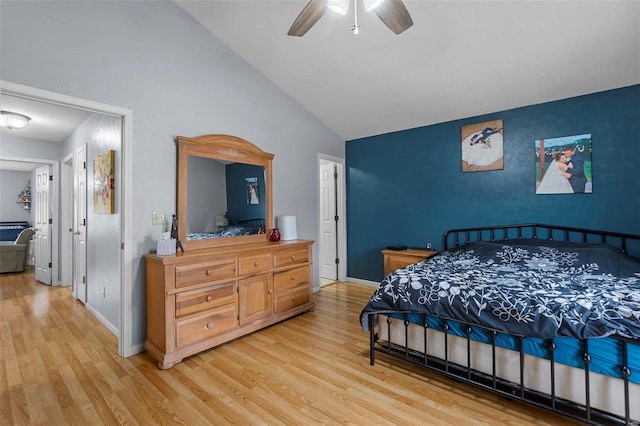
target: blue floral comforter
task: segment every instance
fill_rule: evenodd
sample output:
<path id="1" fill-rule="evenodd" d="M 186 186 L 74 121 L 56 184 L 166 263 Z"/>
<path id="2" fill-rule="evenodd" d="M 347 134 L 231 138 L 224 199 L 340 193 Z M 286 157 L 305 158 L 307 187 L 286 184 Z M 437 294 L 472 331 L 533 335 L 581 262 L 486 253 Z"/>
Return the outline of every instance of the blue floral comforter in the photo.
<path id="1" fill-rule="evenodd" d="M 186 238 L 189 240 L 197 240 L 218 238 L 249 235 L 258 234 L 261 229 L 254 227 L 231 226 L 227 226 L 216 232 L 188 233 Z"/>
<path id="2" fill-rule="evenodd" d="M 422 313 L 482 325 L 513 334 L 544 338 L 563 336 L 578 338 L 602 337 L 614 334 L 640 339 L 640 262 L 607 245 L 571 243 L 535 240 L 519 240 L 498 242 L 476 242 L 438 255 L 428 260 L 395 271 L 384 279 L 360 315 L 361 327 L 368 332 L 367 313 L 387 311 Z"/>

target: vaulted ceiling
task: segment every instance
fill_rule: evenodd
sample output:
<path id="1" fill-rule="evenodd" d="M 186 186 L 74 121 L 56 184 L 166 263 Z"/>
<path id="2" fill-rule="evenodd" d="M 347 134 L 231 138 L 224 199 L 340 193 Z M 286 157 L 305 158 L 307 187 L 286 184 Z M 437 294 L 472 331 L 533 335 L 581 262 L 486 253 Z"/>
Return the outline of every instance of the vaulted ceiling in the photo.
<path id="1" fill-rule="evenodd" d="M 357 0 L 360 34 L 356 36 L 350 31 L 354 24 L 353 1 L 346 17 L 327 12 L 303 37 L 289 37 L 286 32 L 308 1 L 187 1 L 177 0 L 177 4 L 340 136 L 348 140 L 617 88 L 640 83 L 640 1 L 509 0 L 499 1 L 422 0 L 403 0 L 415 24 L 401 35 L 395 35 L 372 13 L 365 13 L 361 0 Z"/>
<path id="2" fill-rule="evenodd" d="M 415 24 L 401 35 L 395 35 L 372 13 L 366 13 L 358 0 L 360 35 L 353 36 L 353 0 L 345 17 L 328 12 L 302 37 L 287 36 L 287 30 L 308 1 L 244 0 L 208 1 L 175 1 L 178 5 L 344 139 L 348 140 L 621 87 L 640 83 L 640 1 L 490 0 L 463 1 L 457 0 L 403 0 Z M 61 141 L 87 117 L 88 112 L 2 95 L 2 108 L 37 117 L 29 127 L 20 131 L 21 137 Z M 12 132 L 2 128 L 3 135 Z"/>

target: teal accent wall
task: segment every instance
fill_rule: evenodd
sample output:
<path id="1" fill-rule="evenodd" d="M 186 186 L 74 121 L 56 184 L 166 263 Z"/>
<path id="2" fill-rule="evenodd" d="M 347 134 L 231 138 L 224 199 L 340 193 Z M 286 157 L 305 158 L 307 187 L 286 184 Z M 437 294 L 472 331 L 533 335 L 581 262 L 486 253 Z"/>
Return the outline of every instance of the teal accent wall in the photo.
<path id="1" fill-rule="evenodd" d="M 354 140 L 346 142 L 347 240 L 348 276 L 365 280 L 379 281 L 383 278 L 383 259 L 380 251 L 391 244 L 423 247 L 430 242 L 440 251 L 442 234 L 447 229 L 479 226 L 536 222 L 640 234 L 640 84 L 623 88 L 593 94 Z M 574 135 L 592 134 L 593 193 L 535 195 L 534 140 Z M 502 118 L 504 126 L 504 170 L 465 173 L 461 172 L 461 126 Z"/>

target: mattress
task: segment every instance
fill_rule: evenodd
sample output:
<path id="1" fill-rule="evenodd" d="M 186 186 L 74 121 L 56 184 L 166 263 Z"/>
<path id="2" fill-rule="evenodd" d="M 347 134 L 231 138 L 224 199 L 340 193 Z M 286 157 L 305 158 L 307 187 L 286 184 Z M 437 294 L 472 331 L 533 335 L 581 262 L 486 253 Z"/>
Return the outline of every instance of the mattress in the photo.
<path id="1" fill-rule="evenodd" d="M 585 373 L 583 369 L 567 365 L 560 360 L 572 355 L 571 343 L 565 349 L 561 343 L 555 351 L 555 388 L 554 393 L 557 397 L 582 404 L 586 404 Z M 592 367 L 589 376 L 591 390 L 590 395 L 591 407 L 625 417 L 624 397 L 624 383 L 621 379 L 597 372 Z M 531 349 L 538 343 L 529 341 L 525 346 L 523 383 L 526 389 L 552 394 L 551 365 L 547 357 L 531 354 L 540 351 L 545 352 L 545 349 L 537 348 Z M 405 327 L 402 319 L 393 319 L 391 325 L 386 322 L 386 315 L 381 315 L 378 324 L 379 343 L 390 342 L 400 346 L 407 344 L 409 349 L 418 353 L 424 353 L 424 326 L 409 322 L 405 338 Z M 520 383 L 520 352 L 502 347 L 497 336 L 496 359 L 496 376 L 512 383 Z M 468 366 L 467 338 L 458 336 L 465 332 L 456 325 L 451 322 L 447 339 L 447 354 L 448 360 L 462 366 Z M 492 346 L 472 339 L 470 345 L 470 368 L 489 375 L 493 375 Z M 445 340 L 444 333 L 437 329 L 428 328 L 427 333 L 427 354 L 445 360 Z M 634 382 L 629 383 L 630 403 L 630 418 L 640 421 L 640 405 L 632 401 L 640 401 L 640 385 L 636 376 Z M 603 363 L 596 358 L 611 359 L 611 354 L 606 353 L 611 342 L 606 342 L 604 352 L 590 344 L 593 365 Z M 636 349 L 632 361 L 637 371 L 640 355 Z M 605 369 L 616 363 L 604 362 Z M 619 370 L 614 372 L 614 376 L 620 376 Z"/>

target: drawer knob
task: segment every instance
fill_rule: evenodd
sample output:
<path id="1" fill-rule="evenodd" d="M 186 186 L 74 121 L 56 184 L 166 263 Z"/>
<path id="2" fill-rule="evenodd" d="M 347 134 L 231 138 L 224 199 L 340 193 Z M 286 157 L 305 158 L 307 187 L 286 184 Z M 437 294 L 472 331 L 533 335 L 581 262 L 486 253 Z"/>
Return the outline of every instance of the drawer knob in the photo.
<path id="1" fill-rule="evenodd" d="M 212 275 L 213 271 L 208 269 L 205 274 L 208 276 Z"/>
<path id="2" fill-rule="evenodd" d="M 295 276 L 293 275 L 290 277 L 291 281 L 294 281 L 295 280 Z"/>
<path id="3" fill-rule="evenodd" d="M 209 322 L 206 327 L 207 327 L 208 330 L 211 330 L 213 327 L 213 323 L 211 322 Z"/>
<path id="4" fill-rule="evenodd" d="M 254 261 L 253 265 L 255 266 L 253 267 L 258 267 L 259 266 L 259 262 L 258 261 Z"/>
<path id="5" fill-rule="evenodd" d="M 295 301 L 295 296 L 292 296 L 291 300 L 294 301 Z"/>
<path id="6" fill-rule="evenodd" d="M 296 256 L 295 255 L 291 255 L 290 258 L 292 261 L 296 259 Z"/>
<path id="7" fill-rule="evenodd" d="M 211 302 L 213 300 L 213 296 L 209 295 L 206 298 L 206 302 Z"/>
<path id="8" fill-rule="evenodd" d="M 270 296 L 273 292 L 273 290 L 272 289 L 268 289 L 268 294 L 270 294 Z"/>

